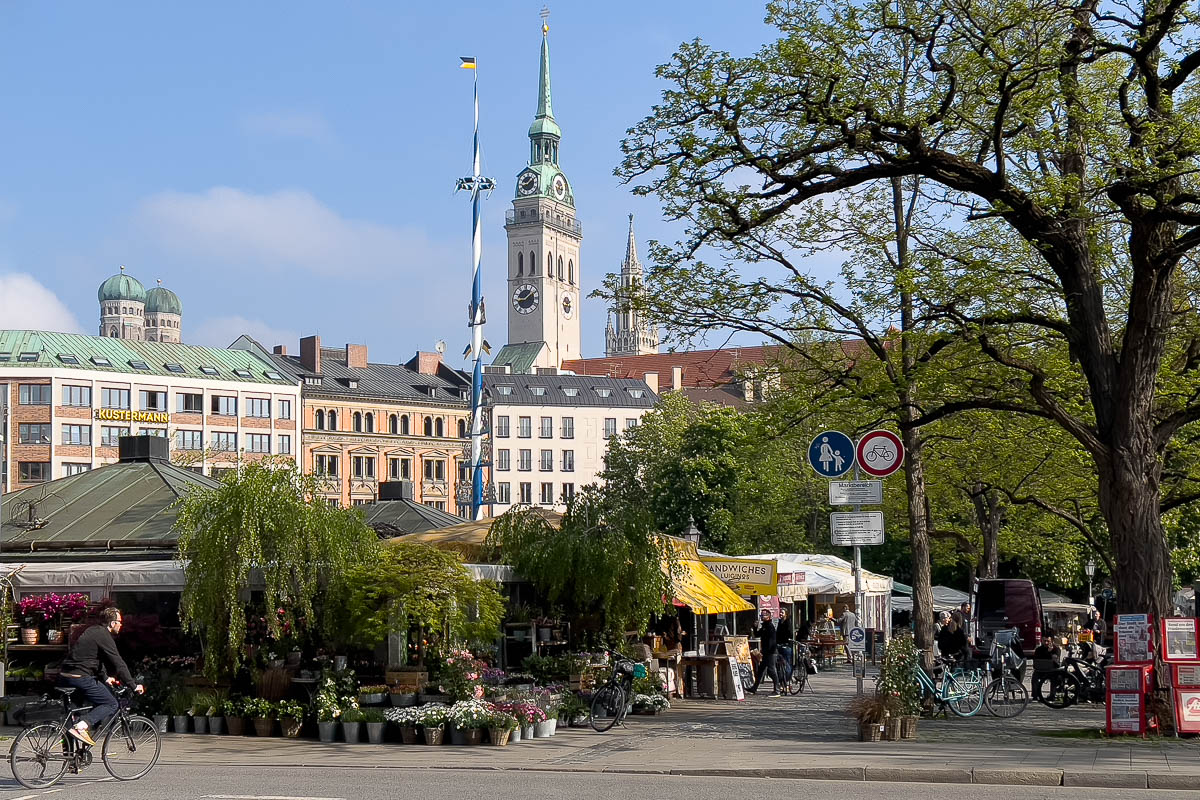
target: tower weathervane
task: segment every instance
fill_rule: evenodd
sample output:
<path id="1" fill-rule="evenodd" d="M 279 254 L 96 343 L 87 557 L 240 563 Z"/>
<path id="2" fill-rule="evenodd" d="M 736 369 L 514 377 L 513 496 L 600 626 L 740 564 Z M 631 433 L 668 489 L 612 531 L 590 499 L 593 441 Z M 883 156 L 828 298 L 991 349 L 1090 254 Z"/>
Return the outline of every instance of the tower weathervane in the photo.
<path id="1" fill-rule="evenodd" d="M 543 34 L 548 33 L 548 23 L 547 21 L 550 14 L 549 7 L 544 5 L 539 13 L 542 20 L 542 24 Z"/>

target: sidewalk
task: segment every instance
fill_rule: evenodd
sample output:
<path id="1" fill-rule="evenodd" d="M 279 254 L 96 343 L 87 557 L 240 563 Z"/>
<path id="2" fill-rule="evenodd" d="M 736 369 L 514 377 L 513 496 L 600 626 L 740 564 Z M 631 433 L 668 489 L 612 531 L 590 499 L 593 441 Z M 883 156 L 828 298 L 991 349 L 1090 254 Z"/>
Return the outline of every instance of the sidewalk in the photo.
<path id="1" fill-rule="evenodd" d="M 749 697 L 745 703 L 726 701 L 681 701 L 659 717 L 630 717 L 626 726 L 600 735 L 588 729 L 565 729 L 553 738 L 519 743 L 506 748 L 323 744 L 313 741 L 167 734 L 161 763 L 240 767 L 435 768 L 628 772 L 881 781 L 910 781 L 1200 790 L 1200 740 L 1081 740 L 1038 736 L 1039 731 L 1103 728 L 1104 707 L 1089 706 L 1056 712 L 1034 703 L 1016 720 L 1001 720 L 982 714 L 968 719 L 920 720 L 917 741 L 858 743 L 853 723 L 841 710 L 855 690 L 850 676 L 837 672 L 815 676 L 816 693 L 790 698 Z"/>

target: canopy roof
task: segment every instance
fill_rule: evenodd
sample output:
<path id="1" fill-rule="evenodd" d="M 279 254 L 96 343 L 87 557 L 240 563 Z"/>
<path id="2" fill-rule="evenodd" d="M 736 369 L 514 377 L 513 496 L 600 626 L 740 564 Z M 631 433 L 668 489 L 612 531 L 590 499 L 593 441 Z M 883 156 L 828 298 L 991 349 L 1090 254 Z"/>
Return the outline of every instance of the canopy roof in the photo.
<path id="1" fill-rule="evenodd" d="M 673 537 L 664 537 L 675 550 L 677 569 L 671 571 L 665 563 L 663 569 L 671 580 L 675 598 L 689 607 L 696 613 L 711 614 L 753 610 L 754 606 L 736 594 L 701 562 L 696 544 Z"/>
<path id="2" fill-rule="evenodd" d="M 728 558 L 776 560 L 778 574 L 804 573 L 806 590 L 809 595 L 820 594 L 851 594 L 855 591 L 852 566 L 848 561 L 832 555 L 781 553 L 730 556 L 704 551 L 704 554 Z M 885 594 L 890 596 L 892 589 L 892 579 L 863 569 L 862 573 L 863 591 L 867 594 Z"/>
<path id="3" fill-rule="evenodd" d="M 465 522 L 450 526 L 402 536 L 387 540 L 384 544 L 392 544 L 402 542 L 412 542 L 429 544 L 437 548 L 458 553 L 465 559 L 479 559 L 485 554 L 485 542 L 490 529 L 496 518 L 487 518 L 482 520 Z M 561 524 L 562 514 L 548 509 L 537 508 L 533 509 L 551 525 L 557 528 Z"/>
<path id="4" fill-rule="evenodd" d="M 365 513 L 365 523 L 380 535 L 388 537 L 443 529 L 463 523 L 462 518 L 419 502 L 407 499 L 379 501 L 357 507 Z"/>
<path id="5" fill-rule="evenodd" d="M 933 611 L 951 611 L 958 608 L 961 604 L 969 600 L 968 594 L 945 586 L 933 586 Z M 911 611 L 913 607 L 913 601 L 910 595 L 905 597 L 893 597 L 892 606 L 894 610 L 904 610 Z"/>

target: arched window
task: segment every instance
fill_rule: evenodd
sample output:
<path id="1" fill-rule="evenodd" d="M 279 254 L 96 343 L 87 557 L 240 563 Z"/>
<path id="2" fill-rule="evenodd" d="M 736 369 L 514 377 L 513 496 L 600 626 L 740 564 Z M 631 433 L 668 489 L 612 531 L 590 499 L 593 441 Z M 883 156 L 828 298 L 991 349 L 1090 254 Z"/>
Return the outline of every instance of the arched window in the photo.
<path id="1" fill-rule="evenodd" d="M 435 435 L 438 437 L 444 437 L 444 426 L 442 418 L 438 417 L 435 422 Z"/>
<path id="2" fill-rule="evenodd" d="M 338 430 L 338 424 L 337 411 L 333 410 L 329 410 L 327 414 L 327 430 Z"/>
<path id="3" fill-rule="evenodd" d="M 557 277 L 560 281 L 564 279 L 564 269 L 563 260 L 560 255 L 557 264 Z"/>
<path id="4" fill-rule="evenodd" d="M 554 261 L 553 254 L 548 251 L 546 260 L 544 265 L 545 269 L 545 273 L 548 277 L 552 277 L 554 268 Z"/>
<path id="5" fill-rule="evenodd" d="M 321 410 L 316 410 L 315 415 L 315 428 L 319 430 L 324 429 L 325 423 L 325 413 Z"/>
<path id="6" fill-rule="evenodd" d="M 400 418 L 400 422 L 401 426 L 400 431 L 401 435 L 408 435 L 410 432 L 410 427 L 409 418 L 406 414 Z"/>
<path id="7" fill-rule="evenodd" d="M 517 267 L 517 276 L 523 276 L 524 270 L 524 260 L 523 253 L 518 252 Z"/>
<path id="8" fill-rule="evenodd" d="M 391 414 L 388 421 L 389 427 L 388 429 L 390 434 L 399 434 L 399 422 L 396 414 Z"/>
<path id="9" fill-rule="evenodd" d="M 363 426 L 362 413 L 357 411 L 353 413 L 352 421 L 353 423 L 353 430 L 356 432 L 362 432 Z"/>
<path id="10" fill-rule="evenodd" d="M 465 420 L 460 419 L 457 423 L 458 430 L 458 434 L 459 438 L 467 438 L 467 431 L 466 424 Z"/>
<path id="11" fill-rule="evenodd" d="M 433 425 L 431 417 L 424 417 L 423 430 L 425 436 L 433 436 Z"/>
<path id="12" fill-rule="evenodd" d="M 369 412 L 365 414 L 365 426 L 366 432 L 374 432 L 374 417 L 373 413 Z"/>
<path id="13" fill-rule="evenodd" d="M 531 250 L 528 257 L 529 265 L 529 274 L 531 275 L 535 274 L 535 252 Z"/>
<path id="14" fill-rule="evenodd" d="M 574 285 L 575 281 L 574 272 L 573 260 L 568 260 L 568 280 L 569 284 Z"/>
<path id="15" fill-rule="evenodd" d="M 118 330 L 116 327 L 112 327 L 110 331 L 110 338 L 117 338 L 118 336 Z"/>

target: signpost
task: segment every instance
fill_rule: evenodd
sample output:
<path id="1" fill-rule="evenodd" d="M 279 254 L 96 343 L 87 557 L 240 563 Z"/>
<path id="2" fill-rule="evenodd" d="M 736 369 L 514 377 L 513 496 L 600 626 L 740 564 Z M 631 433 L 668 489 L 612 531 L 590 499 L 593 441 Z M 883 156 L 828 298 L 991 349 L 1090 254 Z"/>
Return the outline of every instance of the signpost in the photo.
<path id="1" fill-rule="evenodd" d="M 884 538 L 883 512 L 856 512 L 834 512 L 830 514 L 831 543 L 836 546 L 848 546 L 857 547 L 883 544 Z"/>
<path id="2" fill-rule="evenodd" d="M 821 433 L 811 442 L 808 452 L 808 459 L 813 469 L 822 477 L 831 478 L 839 478 L 855 466 L 854 446 L 850 438 L 842 432 L 829 430 Z"/>
<path id="3" fill-rule="evenodd" d="M 882 480 L 870 480 L 868 481 L 830 481 L 829 486 L 829 505 L 878 505 L 883 503 L 882 486 Z"/>
<path id="4" fill-rule="evenodd" d="M 847 638 L 847 647 L 850 653 L 864 653 L 866 648 L 866 629 L 862 627 L 854 627 L 849 630 Z"/>
<path id="5" fill-rule="evenodd" d="M 903 463 L 904 453 L 903 445 L 898 436 L 890 431 L 881 429 L 867 433 L 859 440 L 856 450 L 856 459 L 858 467 L 869 475 L 882 478 L 895 472 Z"/>

